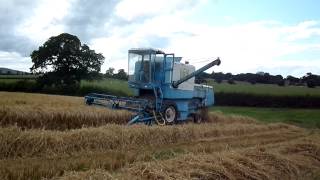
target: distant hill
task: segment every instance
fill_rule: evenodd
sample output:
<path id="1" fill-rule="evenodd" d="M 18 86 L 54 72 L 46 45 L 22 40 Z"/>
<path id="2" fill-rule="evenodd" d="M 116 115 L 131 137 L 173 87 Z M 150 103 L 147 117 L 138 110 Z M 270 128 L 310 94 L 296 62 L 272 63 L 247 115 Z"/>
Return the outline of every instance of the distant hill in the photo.
<path id="1" fill-rule="evenodd" d="M 31 74 L 26 72 L 25 72 L 11 69 L 7 68 L 0 67 L 0 75 L 18 75 Z"/>

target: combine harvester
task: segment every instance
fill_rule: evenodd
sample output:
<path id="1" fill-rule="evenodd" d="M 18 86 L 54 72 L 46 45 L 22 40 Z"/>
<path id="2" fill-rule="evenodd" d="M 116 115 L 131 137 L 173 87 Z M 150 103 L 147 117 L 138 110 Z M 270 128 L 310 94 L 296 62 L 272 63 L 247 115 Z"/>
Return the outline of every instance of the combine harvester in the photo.
<path id="1" fill-rule="evenodd" d="M 215 65 L 220 65 L 220 59 L 218 58 L 210 63 L 195 71 L 195 67 L 186 63 L 181 63 L 181 57 L 175 57 L 174 54 L 167 54 L 162 51 L 154 49 L 130 49 L 128 56 L 128 72 L 129 78 L 128 82 L 129 86 L 133 91 L 135 97 L 119 97 L 111 95 L 92 93 L 85 96 L 85 102 L 89 105 L 99 105 L 115 109 L 123 109 L 135 112 L 135 114 L 128 124 L 143 123 L 150 125 L 155 123 L 161 125 L 168 125 L 186 121 L 187 119 L 192 118 L 194 122 L 198 123 L 205 119 L 207 115 L 207 107 L 214 105 L 214 92 L 211 86 L 195 84 L 195 76 L 201 73 Z"/>

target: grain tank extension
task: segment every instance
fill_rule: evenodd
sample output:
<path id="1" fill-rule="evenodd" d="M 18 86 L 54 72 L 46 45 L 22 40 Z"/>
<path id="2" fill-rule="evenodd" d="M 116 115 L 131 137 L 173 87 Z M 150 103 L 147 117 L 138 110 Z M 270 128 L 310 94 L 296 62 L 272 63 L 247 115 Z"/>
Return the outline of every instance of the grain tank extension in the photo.
<path id="1" fill-rule="evenodd" d="M 206 118 L 206 109 L 214 104 L 214 92 L 211 86 L 195 84 L 195 76 L 215 65 L 220 65 L 220 59 L 218 58 L 196 71 L 194 66 L 187 63 L 181 63 L 181 57 L 177 57 L 173 54 L 167 54 L 162 51 L 154 49 L 130 49 L 128 53 L 128 73 L 129 77 L 128 84 L 133 91 L 135 97 L 119 97 L 111 95 L 92 93 L 85 96 L 85 102 L 89 105 L 95 104 L 108 107 L 114 109 L 124 109 L 135 112 L 135 114 L 128 124 L 142 123 L 149 124 L 157 123 L 162 125 L 167 124 L 173 124 L 186 121 L 188 119 L 193 119 L 196 123 Z"/>

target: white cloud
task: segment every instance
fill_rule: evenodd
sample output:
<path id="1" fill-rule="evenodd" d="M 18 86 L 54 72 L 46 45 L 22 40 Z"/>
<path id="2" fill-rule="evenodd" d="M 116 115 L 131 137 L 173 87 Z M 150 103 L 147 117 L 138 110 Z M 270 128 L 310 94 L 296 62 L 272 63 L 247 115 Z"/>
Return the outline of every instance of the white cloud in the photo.
<path id="1" fill-rule="evenodd" d="M 198 68 L 206 63 L 196 63 L 211 57 L 220 57 L 222 61 L 221 67 L 213 67 L 214 71 L 219 71 L 236 73 L 266 71 L 273 73 L 291 74 L 300 76 L 307 72 L 320 73 L 320 57 L 314 54 L 313 59 L 301 58 L 305 53 L 320 52 L 320 42 L 308 42 L 313 38 L 320 38 L 320 22 L 312 20 L 304 21 L 289 25 L 276 21 L 261 21 L 245 23 L 236 23 L 236 17 L 224 16 L 225 20 L 230 22 L 226 25 L 196 22 L 197 13 L 206 5 L 206 0 L 197 1 L 193 0 L 166 0 L 160 1 L 138 0 L 123 0 L 113 4 L 115 9 L 109 9 L 108 18 L 98 18 L 99 13 L 93 13 L 93 17 L 88 18 L 88 25 L 94 18 L 94 25 L 100 26 L 92 29 L 91 34 L 95 34 L 94 38 L 88 35 L 90 47 L 98 52 L 102 52 L 106 59 L 105 63 L 102 68 L 103 72 L 110 67 L 127 69 L 127 50 L 136 47 L 147 47 L 160 48 L 168 52 L 173 52 L 178 56 L 183 56 Z M 87 10 L 79 14 L 68 10 L 76 11 L 77 8 L 72 9 L 74 2 L 81 2 L 76 0 L 66 1 L 62 0 L 52 1 L 41 0 L 37 7 L 19 27 L 16 33 L 32 40 L 37 47 L 50 37 L 58 34 L 66 30 L 65 17 L 71 14 L 83 15 L 86 17 Z M 0 58 L 1 65 L 14 57 L 20 62 L 17 54 L 4 57 L 3 52 Z M 87 18 L 81 18 L 81 24 L 86 23 Z M 89 33 L 85 29 L 80 32 Z M 68 27 L 74 24 L 69 22 Z M 300 56 L 295 57 L 296 53 Z"/>
<path id="2" fill-rule="evenodd" d="M 0 51 L 0 67 L 4 67 L 12 69 L 17 70 L 28 72 L 29 72 L 29 68 L 32 66 L 31 59 L 28 57 L 24 57 L 19 54 L 20 53 L 12 52 L 8 52 Z"/>
<path id="3" fill-rule="evenodd" d="M 106 59 L 101 72 L 105 72 L 109 67 L 112 67 L 118 69 L 123 69 L 127 70 L 127 56 L 126 51 L 129 47 L 129 43 L 128 43 L 126 38 L 116 37 L 118 36 L 111 36 L 113 37 L 94 39 L 91 43 L 91 47 L 97 52 L 102 52 Z"/>
<path id="4" fill-rule="evenodd" d="M 305 21 L 300 23 L 294 27 L 291 26 L 283 28 L 283 33 L 290 33 L 288 34 L 290 35 L 286 36 L 286 40 L 291 41 L 295 41 L 297 40 L 310 38 L 313 35 L 320 35 L 320 28 L 316 26 L 319 25 L 319 22 L 315 21 Z"/>
<path id="5" fill-rule="evenodd" d="M 64 25 L 62 21 L 64 17 L 68 14 L 68 10 L 71 4 L 74 0 L 67 1 L 63 0 L 59 0 L 51 1 L 41 0 L 37 5 L 37 6 L 33 12 L 32 16 L 29 18 L 22 24 L 18 27 L 17 32 L 27 37 L 31 40 L 36 44 L 42 43 L 50 37 L 57 35 L 64 32 Z"/>
<path id="6" fill-rule="evenodd" d="M 298 40 L 309 38 L 312 35 L 319 35 L 320 27 L 317 27 L 318 22 L 314 21 L 301 22 L 290 26 L 274 21 L 262 21 L 243 24 L 237 24 L 226 26 L 210 26 L 206 24 L 194 23 L 188 22 L 184 14 L 175 13 L 177 14 L 165 15 L 159 15 L 149 19 L 139 26 L 132 26 L 128 34 L 128 28 L 125 32 L 130 36 L 122 36 L 122 31 L 116 31 L 105 42 L 98 45 L 93 42 L 93 45 L 102 46 L 108 43 L 112 44 L 112 54 L 124 62 L 127 57 L 127 49 L 134 47 L 150 47 L 150 41 L 148 38 L 155 36 L 160 36 L 168 39 L 168 45 L 163 49 L 169 52 L 174 52 L 179 56 L 183 56 L 191 61 L 191 65 L 193 61 L 198 68 L 206 63 L 195 63 L 200 59 L 202 60 L 209 57 L 221 57 L 222 63 L 220 67 L 215 67 L 214 70 L 235 73 L 265 71 L 275 69 L 280 66 L 286 69 L 292 67 L 292 71 L 283 72 L 282 74 L 293 73 L 293 75 L 300 76 L 306 72 L 298 71 L 299 67 L 305 71 L 314 71 L 319 72 L 320 64 L 320 58 L 311 62 L 307 59 L 294 59 L 282 61 L 281 58 L 291 54 L 303 53 L 311 49 L 320 51 L 320 41 L 318 44 L 306 43 L 299 43 Z M 281 71 L 274 71 L 274 73 L 281 73 Z M 100 51 L 105 51 L 102 47 Z"/>
<path id="7" fill-rule="evenodd" d="M 174 11 L 181 10 L 187 7 L 189 11 L 194 5 L 205 2 L 204 0 L 197 1 L 195 0 L 163 0 L 159 1 L 141 0 L 123 0 L 116 6 L 115 11 L 116 15 L 129 21 L 142 16 L 149 16 L 162 14 L 174 13 Z"/>

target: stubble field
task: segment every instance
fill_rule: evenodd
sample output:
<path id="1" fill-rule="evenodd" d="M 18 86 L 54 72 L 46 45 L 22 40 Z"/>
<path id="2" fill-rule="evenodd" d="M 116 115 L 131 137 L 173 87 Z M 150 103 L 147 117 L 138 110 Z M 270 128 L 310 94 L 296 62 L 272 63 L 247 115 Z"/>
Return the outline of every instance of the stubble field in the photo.
<path id="1" fill-rule="evenodd" d="M 102 108 L 85 106 L 82 98 L 62 96 L 56 96 L 36 94 L 0 92 L 0 179 L 146 179 L 315 179 L 320 178 L 320 133 L 318 129 L 306 129 L 282 123 L 265 124 L 249 118 L 238 116 L 225 116 L 219 113 L 211 113 L 207 123 L 201 124 L 187 124 L 171 126 L 146 126 L 142 125 L 128 126 L 124 125 L 132 114 L 125 111 L 113 111 Z"/>

